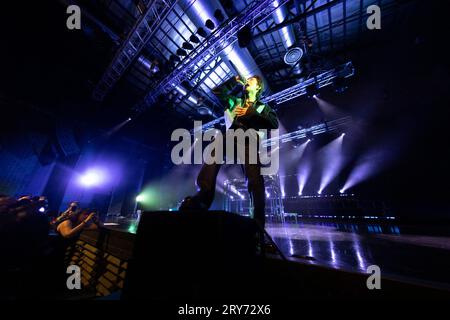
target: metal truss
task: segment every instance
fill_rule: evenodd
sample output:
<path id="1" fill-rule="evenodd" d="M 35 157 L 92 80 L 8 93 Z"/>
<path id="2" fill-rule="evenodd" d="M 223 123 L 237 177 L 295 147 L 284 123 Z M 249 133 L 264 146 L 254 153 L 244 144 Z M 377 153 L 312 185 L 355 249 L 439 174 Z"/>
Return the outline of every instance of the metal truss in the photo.
<path id="1" fill-rule="evenodd" d="M 232 212 L 236 212 L 243 215 L 249 215 L 253 210 L 253 203 L 252 198 L 243 196 L 248 193 L 247 180 L 235 178 L 224 181 L 224 194 L 225 196 L 223 204 L 224 210 Z M 265 214 L 270 217 L 277 218 L 284 222 L 284 209 L 279 175 L 274 175 L 264 176 L 266 197 L 266 205 Z M 271 196 L 267 196 L 268 193 Z"/>
<path id="2" fill-rule="evenodd" d="M 306 138 L 309 134 L 314 135 L 318 135 L 323 133 L 335 131 L 343 127 L 344 127 L 352 121 L 352 117 L 349 116 L 329 121 L 324 122 L 307 128 L 303 128 L 299 130 L 281 135 L 270 139 L 262 140 L 262 146 L 264 147 L 276 145 L 276 141 L 279 141 L 281 143 L 286 143 L 291 141 L 298 140 Z M 216 125 L 221 123 L 223 119 L 223 116 L 202 126 L 202 131 L 212 128 Z M 196 132 L 196 130 L 192 132 Z"/>
<path id="3" fill-rule="evenodd" d="M 162 22 L 174 7 L 178 0 L 152 0 L 146 2 L 147 9 L 138 19 L 136 23 L 119 49 L 116 53 L 112 61 L 94 90 L 93 94 L 93 98 L 101 102 L 109 91 L 121 77 L 134 59 L 140 52 L 159 27 Z"/>
<path id="4" fill-rule="evenodd" d="M 263 103 L 268 103 L 274 101 L 277 105 L 288 101 L 298 97 L 306 94 L 307 87 L 312 85 L 316 85 L 318 89 L 325 87 L 333 83 L 334 79 L 339 77 L 342 78 L 346 78 L 350 77 L 354 75 L 354 68 L 352 62 L 347 62 L 347 63 L 334 68 L 318 75 L 310 78 L 300 83 L 270 96 L 262 99 Z"/>
<path id="5" fill-rule="evenodd" d="M 348 78 L 354 75 L 355 70 L 351 61 L 344 64 L 329 70 L 314 77 L 312 77 L 300 83 L 274 94 L 267 97 L 264 97 L 260 100 L 265 103 L 274 102 L 278 105 L 288 101 L 306 94 L 306 88 L 311 85 L 316 85 L 317 89 L 325 87 L 332 84 L 334 79 L 338 77 L 343 78 Z M 203 125 L 200 130 L 204 131 L 224 123 L 224 117 L 220 117 Z"/>
<path id="6" fill-rule="evenodd" d="M 199 67 L 189 80 L 192 86 L 192 88 L 187 91 L 186 95 L 181 98 L 180 103 L 190 97 L 192 93 L 196 91 L 201 90 L 200 87 L 202 83 L 204 83 L 220 64 L 222 62 L 220 57 L 216 56 L 210 64 L 206 64 L 200 68 Z M 207 99 L 211 103 L 214 108 L 221 109 L 221 103 L 217 97 L 211 93 L 204 92 L 203 97 Z"/>
<path id="7" fill-rule="evenodd" d="M 224 126 L 225 124 L 224 120 L 224 116 L 222 116 L 203 125 L 199 128 L 194 130 L 191 130 L 191 134 L 192 133 L 202 130 L 200 131 L 205 131 L 212 128 L 216 127 L 218 125 Z"/>
<path id="8" fill-rule="evenodd" d="M 298 140 L 306 138 L 308 134 L 315 135 L 335 131 L 349 124 L 353 119 L 349 116 L 330 121 L 328 121 L 312 126 L 308 128 L 303 128 L 299 130 L 281 135 L 273 138 L 262 141 L 262 146 L 271 146 L 275 145 L 277 140 L 281 143 L 286 143 L 291 141 Z"/>
<path id="9" fill-rule="evenodd" d="M 147 107 L 155 103 L 158 96 L 170 92 L 176 86 L 186 79 L 190 79 L 197 69 L 212 62 L 223 50 L 237 41 L 237 33 L 251 21 L 253 28 L 270 16 L 277 9 L 272 5 L 274 0 L 255 0 L 243 11 L 238 15 L 226 23 L 219 27 L 206 39 L 187 55 L 163 81 L 153 90 L 147 94 L 142 102 L 135 106 L 136 111 L 142 111 Z M 280 1 L 280 6 L 285 4 L 288 0 Z"/>

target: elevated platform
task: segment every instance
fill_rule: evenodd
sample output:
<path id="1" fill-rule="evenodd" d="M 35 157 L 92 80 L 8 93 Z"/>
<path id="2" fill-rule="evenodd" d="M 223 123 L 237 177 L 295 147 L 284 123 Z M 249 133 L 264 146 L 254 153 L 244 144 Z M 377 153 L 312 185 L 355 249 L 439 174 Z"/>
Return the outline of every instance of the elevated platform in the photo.
<path id="1" fill-rule="evenodd" d="M 107 296 L 113 293 L 120 293 L 116 297 L 121 295 L 129 277 L 130 264 L 139 263 L 139 281 L 165 290 L 163 295 L 160 291 L 145 290 L 141 287 L 138 291 L 128 295 L 128 299 L 155 299 L 186 298 L 203 299 L 247 297 L 269 299 L 274 298 L 292 300 L 310 298 L 355 298 L 359 299 L 438 298 L 450 298 L 450 292 L 445 281 L 425 281 L 419 278 L 401 276 L 384 272 L 383 263 L 380 267 L 382 272 L 381 290 L 368 290 L 366 282 L 369 275 L 361 268 L 352 270 L 346 263 L 339 242 L 348 242 L 340 234 L 341 239 L 335 238 L 335 264 L 328 264 L 320 258 L 329 249 L 318 250 L 321 246 L 328 245 L 320 235 L 320 229 L 314 236 L 311 232 L 311 226 L 297 225 L 300 233 L 305 233 L 315 245 L 305 250 L 316 250 L 310 257 L 298 247 L 289 249 L 289 241 L 278 236 L 282 226 L 269 225 L 267 228 L 288 257 L 286 262 L 275 254 L 264 257 L 251 256 L 249 260 L 243 256 L 243 251 L 236 255 L 224 248 L 210 252 L 214 247 L 213 243 L 225 245 L 233 235 L 228 234 L 234 223 L 224 227 L 225 212 L 211 212 L 207 215 L 220 215 L 223 221 L 215 224 L 214 231 L 204 229 L 215 219 L 203 223 L 201 218 L 196 219 L 196 227 L 186 219 L 175 228 L 168 223 L 164 229 L 160 212 L 156 222 L 153 218 L 154 213 L 143 213 L 147 224 L 154 225 L 153 229 L 140 240 L 139 252 L 135 252 L 136 235 L 129 232 L 129 225 L 123 225 L 104 227 L 97 231 L 85 232 L 67 253 L 67 262 L 79 264 L 82 269 L 82 281 L 85 292 L 89 292 L 91 297 Z M 204 271 L 210 267 L 218 269 L 220 258 L 233 259 L 233 256 L 241 258 L 225 262 L 226 267 L 204 275 L 195 271 L 201 266 Z M 361 260 L 357 264 L 365 263 L 364 268 L 370 265 L 369 252 L 363 252 L 371 240 L 366 243 L 358 243 Z M 164 215 L 171 215 L 172 222 L 177 221 L 179 213 L 168 212 Z M 202 237 L 208 234 L 213 237 L 217 230 L 222 230 L 214 240 Z M 322 230 L 324 237 L 330 237 L 330 230 Z M 219 287 L 223 284 L 222 278 L 230 281 L 226 287 Z M 355 233 L 347 232 L 348 237 L 360 237 Z M 251 263 L 255 267 L 254 271 L 245 269 Z M 386 261 L 392 252 L 386 251 Z M 195 240 L 185 237 L 191 233 Z M 146 230 L 137 230 L 138 235 Z M 142 270 L 149 270 L 142 276 Z M 145 264 L 149 269 L 141 269 Z M 209 279 L 206 287 L 204 279 Z M 419 265 L 428 263 L 418 261 Z M 184 227 L 192 228 L 182 231 Z M 386 235 L 383 241 L 390 238 Z M 229 247 L 239 245 L 235 243 Z"/>

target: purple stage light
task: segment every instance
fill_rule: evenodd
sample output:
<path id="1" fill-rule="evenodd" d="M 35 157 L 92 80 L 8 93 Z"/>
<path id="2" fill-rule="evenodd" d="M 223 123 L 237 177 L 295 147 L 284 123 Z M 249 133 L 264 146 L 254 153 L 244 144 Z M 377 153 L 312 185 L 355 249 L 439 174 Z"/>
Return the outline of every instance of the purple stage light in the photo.
<path id="1" fill-rule="evenodd" d="M 310 163 L 308 162 L 301 164 L 299 168 L 298 169 L 297 173 L 298 187 L 298 191 L 299 195 L 302 195 L 307 181 L 309 177 L 311 171 L 310 168 Z"/>
<path id="2" fill-rule="evenodd" d="M 320 159 L 322 163 L 322 175 L 319 190 L 323 191 L 333 180 L 337 176 L 341 170 L 344 164 L 342 153 L 342 144 L 344 135 L 342 135 L 337 138 L 324 147 L 320 155 Z"/>
<path id="3" fill-rule="evenodd" d="M 279 175 L 280 191 L 281 191 L 282 197 L 284 197 L 285 191 L 285 170 L 286 162 L 280 161 Z"/>
<path id="4" fill-rule="evenodd" d="M 351 172 L 347 180 L 342 189 L 345 191 L 366 180 L 373 176 L 379 172 L 393 161 L 393 154 L 389 153 L 389 149 L 385 147 L 387 149 L 381 148 L 373 149 L 366 154 L 358 160 L 355 166 Z"/>
<path id="5" fill-rule="evenodd" d="M 86 187 L 93 187 L 101 185 L 105 181 L 106 177 L 106 175 L 104 171 L 99 169 L 91 169 L 87 171 L 81 176 L 79 181 L 81 185 L 85 186 Z"/>
<path id="6" fill-rule="evenodd" d="M 323 112 L 326 117 L 335 119 L 341 117 L 343 117 L 345 114 L 341 109 L 331 103 L 328 102 L 323 99 L 318 95 L 317 94 L 314 98 L 318 105 L 319 109 Z"/>
<path id="7" fill-rule="evenodd" d="M 367 179 L 374 174 L 376 170 L 375 171 L 374 165 L 370 162 L 361 162 L 363 163 L 358 163 L 350 174 L 347 180 L 347 181 L 342 189 L 346 190 Z"/>
<path id="8" fill-rule="evenodd" d="M 292 151 L 294 151 L 291 156 L 290 159 L 292 161 L 297 162 L 301 159 L 310 140 L 307 140 L 296 148 L 297 149 Z"/>

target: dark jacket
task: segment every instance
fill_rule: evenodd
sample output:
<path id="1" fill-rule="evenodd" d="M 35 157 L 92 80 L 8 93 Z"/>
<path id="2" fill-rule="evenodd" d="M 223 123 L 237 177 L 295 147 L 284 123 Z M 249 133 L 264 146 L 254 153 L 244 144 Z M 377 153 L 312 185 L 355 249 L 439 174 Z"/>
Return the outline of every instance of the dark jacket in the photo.
<path id="1" fill-rule="evenodd" d="M 275 111 L 266 104 L 265 104 L 258 99 L 248 108 L 247 113 L 243 116 L 235 118 L 231 127 L 234 129 L 239 128 L 248 129 L 252 128 L 257 130 L 262 129 L 278 129 L 278 120 Z M 213 93 L 221 100 L 224 105 L 224 111 L 228 110 L 232 111 L 236 105 L 241 103 L 245 99 L 244 94 L 244 87 L 233 78 L 225 82 L 217 88 L 213 89 Z"/>

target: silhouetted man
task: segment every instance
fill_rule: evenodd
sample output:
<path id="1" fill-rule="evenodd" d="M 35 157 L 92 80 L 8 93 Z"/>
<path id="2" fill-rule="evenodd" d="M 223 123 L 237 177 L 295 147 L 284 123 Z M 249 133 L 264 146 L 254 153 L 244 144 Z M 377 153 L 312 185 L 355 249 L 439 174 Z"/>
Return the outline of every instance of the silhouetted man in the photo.
<path id="1" fill-rule="evenodd" d="M 244 131 L 250 129 L 258 130 L 263 129 L 278 129 L 278 122 L 276 114 L 268 105 L 261 102 L 260 97 L 263 90 L 263 84 L 262 79 L 258 76 L 253 76 L 244 81 L 237 77 L 230 80 L 212 91 L 217 96 L 218 96 L 225 106 L 225 120 L 227 129 L 243 129 Z M 242 147 L 240 152 L 245 158 L 243 162 L 243 167 L 245 175 L 247 179 L 249 193 L 253 202 L 254 209 L 253 216 L 256 221 L 264 228 L 265 222 L 265 193 L 264 180 L 261 174 L 261 164 L 259 160 L 258 154 L 256 154 L 257 162 L 253 163 L 249 162 L 251 149 L 249 146 L 249 141 L 246 139 L 244 145 L 235 147 Z M 186 198 L 180 207 L 180 211 L 204 209 L 205 210 L 209 209 L 214 199 L 216 184 L 216 179 L 221 166 L 220 162 L 211 164 L 204 164 L 197 178 L 197 184 L 199 191 L 195 196 Z M 256 134 L 257 144 L 260 138 Z"/>

